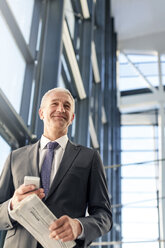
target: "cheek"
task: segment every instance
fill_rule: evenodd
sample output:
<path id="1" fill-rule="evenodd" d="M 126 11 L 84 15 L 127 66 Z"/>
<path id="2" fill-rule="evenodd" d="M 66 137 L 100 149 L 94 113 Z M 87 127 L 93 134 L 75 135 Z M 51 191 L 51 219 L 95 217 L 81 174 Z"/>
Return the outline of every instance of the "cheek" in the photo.
<path id="1" fill-rule="evenodd" d="M 70 125 L 73 121 L 73 118 L 74 117 L 70 116 Z"/>
<path id="2" fill-rule="evenodd" d="M 43 114 L 43 121 L 46 121 L 50 119 L 49 115 L 50 117 L 50 115 L 49 111 L 45 112 Z"/>

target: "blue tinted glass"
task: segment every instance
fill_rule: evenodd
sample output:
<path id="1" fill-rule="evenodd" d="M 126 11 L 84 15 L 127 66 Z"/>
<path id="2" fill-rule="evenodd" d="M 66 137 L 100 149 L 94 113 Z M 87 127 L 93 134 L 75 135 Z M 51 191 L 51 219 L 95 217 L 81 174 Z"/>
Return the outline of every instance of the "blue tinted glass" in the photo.
<path id="1" fill-rule="evenodd" d="M 30 30 L 31 26 L 32 16 L 33 10 L 34 0 L 23 1 L 21 0 L 7 0 L 8 3 L 11 9 L 22 32 L 27 43 L 29 43 Z"/>
<path id="2" fill-rule="evenodd" d="M 0 72 L 1 78 L 0 83 L 0 87 L 3 91 L 17 112 L 19 112 L 20 108 L 22 92 L 24 78 L 25 66 L 25 62 L 8 28 L 2 16 L 0 14 L 0 32 L 1 36 L 0 41 L 0 55 L 1 53 L 0 62 Z"/>

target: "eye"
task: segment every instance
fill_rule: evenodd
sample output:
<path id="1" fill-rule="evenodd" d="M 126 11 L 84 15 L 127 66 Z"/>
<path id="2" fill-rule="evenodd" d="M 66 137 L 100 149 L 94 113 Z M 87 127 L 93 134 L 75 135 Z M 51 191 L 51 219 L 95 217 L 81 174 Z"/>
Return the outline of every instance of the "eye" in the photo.
<path id="1" fill-rule="evenodd" d="M 58 106 L 58 102 L 54 102 L 50 105 L 54 106 Z"/>
<path id="2" fill-rule="evenodd" d="M 70 105 L 68 104 L 66 104 L 64 105 L 65 109 L 69 110 L 70 109 Z"/>

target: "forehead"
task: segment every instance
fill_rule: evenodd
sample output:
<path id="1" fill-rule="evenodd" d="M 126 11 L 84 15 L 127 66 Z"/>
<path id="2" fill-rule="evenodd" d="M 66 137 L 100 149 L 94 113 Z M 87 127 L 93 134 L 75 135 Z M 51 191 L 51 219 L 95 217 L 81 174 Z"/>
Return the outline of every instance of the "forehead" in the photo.
<path id="1" fill-rule="evenodd" d="M 57 91 L 57 92 L 55 91 L 53 92 L 51 92 L 48 96 L 49 101 L 53 102 L 51 101 L 56 101 L 69 102 L 71 105 L 73 102 L 71 98 L 68 93 L 64 92 Z"/>

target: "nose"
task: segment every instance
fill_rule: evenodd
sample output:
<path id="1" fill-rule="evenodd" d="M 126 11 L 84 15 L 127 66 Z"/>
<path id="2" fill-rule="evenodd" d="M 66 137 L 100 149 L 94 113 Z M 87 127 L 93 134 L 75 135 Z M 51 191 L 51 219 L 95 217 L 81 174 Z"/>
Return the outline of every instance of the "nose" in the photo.
<path id="1" fill-rule="evenodd" d="M 64 109 L 63 103 L 59 103 L 57 107 L 57 111 L 60 112 L 65 112 L 65 107 Z"/>

